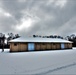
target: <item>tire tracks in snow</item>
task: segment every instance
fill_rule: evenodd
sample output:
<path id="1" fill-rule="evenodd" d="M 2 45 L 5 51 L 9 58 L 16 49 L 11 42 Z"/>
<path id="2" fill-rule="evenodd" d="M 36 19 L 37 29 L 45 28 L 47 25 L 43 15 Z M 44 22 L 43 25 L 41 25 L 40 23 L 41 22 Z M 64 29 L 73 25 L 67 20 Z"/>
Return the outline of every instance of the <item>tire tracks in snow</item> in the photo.
<path id="1" fill-rule="evenodd" d="M 45 75 L 49 73 L 50 73 L 64 69 L 69 67 L 76 66 L 76 62 L 73 63 L 61 66 L 54 68 L 53 69 L 49 68 L 49 69 L 50 70 L 46 70 L 45 69 L 48 69 L 48 67 L 51 67 L 51 66 L 41 68 L 38 69 L 25 71 L 21 73 L 22 72 L 18 72 L 18 74 L 23 74 L 36 75 Z M 33 73 L 36 71 L 40 71 L 38 70 L 45 70 L 46 71 L 41 72 L 39 73 Z"/>
<path id="2" fill-rule="evenodd" d="M 76 65 L 76 63 L 71 63 L 73 64 L 70 64 L 62 66 L 49 70 L 48 71 L 37 74 L 35 75 L 45 75 L 49 73 L 50 73 L 63 69 L 74 66 Z"/>

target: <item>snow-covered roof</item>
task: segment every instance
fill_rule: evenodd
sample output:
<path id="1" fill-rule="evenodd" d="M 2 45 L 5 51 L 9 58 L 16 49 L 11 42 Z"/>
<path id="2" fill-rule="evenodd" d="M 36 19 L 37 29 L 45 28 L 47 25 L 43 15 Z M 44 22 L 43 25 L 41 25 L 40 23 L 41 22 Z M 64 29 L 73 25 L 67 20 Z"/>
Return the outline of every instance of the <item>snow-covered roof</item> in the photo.
<path id="1" fill-rule="evenodd" d="M 60 43 L 58 42 L 69 43 L 73 43 L 67 40 L 56 38 L 37 38 L 29 37 L 23 38 L 21 37 L 13 40 L 8 41 L 11 42 L 54 42 L 58 43 L 56 42 Z"/>

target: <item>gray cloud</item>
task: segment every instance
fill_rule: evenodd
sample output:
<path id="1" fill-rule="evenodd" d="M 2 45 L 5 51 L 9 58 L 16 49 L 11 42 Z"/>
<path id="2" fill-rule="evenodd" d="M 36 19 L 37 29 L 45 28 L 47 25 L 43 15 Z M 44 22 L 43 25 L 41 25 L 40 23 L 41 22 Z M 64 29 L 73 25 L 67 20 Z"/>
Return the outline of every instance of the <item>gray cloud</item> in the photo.
<path id="1" fill-rule="evenodd" d="M 36 34 L 43 35 L 49 35 L 54 34 L 61 35 L 63 36 L 68 35 L 72 33 L 76 33 L 75 27 L 76 29 L 75 23 L 76 19 L 75 21 L 76 17 L 76 1 L 74 0 L 63 0 L 61 1 L 57 0 L 0 0 L 0 7 L 3 11 L 0 13 L 4 12 L 4 13 L 8 13 L 12 16 L 4 15 L 4 17 L 2 13 L 2 16 L 0 16 L 0 32 L 8 33 L 9 32 L 18 33 L 23 36 Z M 26 20 L 31 19 L 31 21 L 35 21 L 28 27 L 29 28 L 25 27 L 21 30 L 19 30 L 15 27 L 19 26 L 19 27 L 23 24 L 23 20 L 22 22 L 23 18 L 25 22 Z M 65 1 L 66 1 L 65 3 L 62 1 Z M 27 25 L 29 24 L 25 24 L 25 26 Z"/>

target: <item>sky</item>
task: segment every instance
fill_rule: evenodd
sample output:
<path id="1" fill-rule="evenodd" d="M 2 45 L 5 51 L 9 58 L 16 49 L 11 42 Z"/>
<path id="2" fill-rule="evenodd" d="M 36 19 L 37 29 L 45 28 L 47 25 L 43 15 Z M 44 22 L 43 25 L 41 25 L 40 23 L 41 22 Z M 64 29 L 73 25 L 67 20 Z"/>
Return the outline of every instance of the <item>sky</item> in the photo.
<path id="1" fill-rule="evenodd" d="M 11 33 L 11 32 L 15 34 L 17 33 L 22 36 L 30 36 L 35 34 L 36 35 L 59 35 L 64 36 L 76 33 L 76 24 L 75 26 L 76 22 L 76 0 L 0 0 L 0 33 L 6 33 L 4 34 L 10 33 Z"/>

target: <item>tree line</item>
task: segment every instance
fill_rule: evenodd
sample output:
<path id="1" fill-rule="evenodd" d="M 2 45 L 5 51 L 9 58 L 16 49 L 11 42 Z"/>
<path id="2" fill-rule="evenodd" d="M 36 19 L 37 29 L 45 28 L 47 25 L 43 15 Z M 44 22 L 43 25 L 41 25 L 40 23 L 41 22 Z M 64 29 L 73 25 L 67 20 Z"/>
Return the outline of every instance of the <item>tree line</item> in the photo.
<path id="1" fill-rule="evenodd" d="M 45 36 L 37 35 L 33 35 L 34 38 L 38 37 L 41 38 L 56 38 L 65 39 L 61 36 L 57 35 L 51 35 Z"/>
<path id="2" fill-rule="evenodd" d="M 4 48 L 9 48 L 9 41 L 13 39 L 19 38 L 21 36 L 18 34 L 8 33 L 7 35 L 9 36 L 4 35 L 6 34 L 0 33 L 0 48 L 2 48 L 2 53 L 4 50 Z M 5 42 L 6 40 L 6 44 Z"/>
<path id="3" fill-rule="evenodd" d="M 73 42 L 73 47 L 76 47 L 76 35 L 75 34 L 71 34 L 71 35 L 65 37 L 65 39 L 66 39 Z"/>

